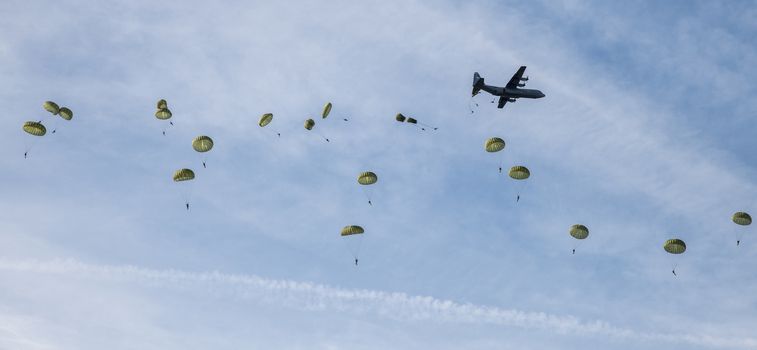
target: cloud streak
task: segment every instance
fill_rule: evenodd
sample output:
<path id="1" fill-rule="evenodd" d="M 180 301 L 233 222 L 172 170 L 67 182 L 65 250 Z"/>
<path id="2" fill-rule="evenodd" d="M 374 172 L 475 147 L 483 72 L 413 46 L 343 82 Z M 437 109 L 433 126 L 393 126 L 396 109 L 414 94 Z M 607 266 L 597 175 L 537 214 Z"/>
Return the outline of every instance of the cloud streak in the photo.
<path id="1" fill-rule="evenodd" d="M 100 280 L 112 280 L 151 285 L 160 288 L 191 288 L 220 296 L 313 311 L 331 311 L 370 314 L 405 322 L 429 321 L 464 324 L 492 325 L 544 331 L 562 335 L 576 335 L 590 337 L 607 337 L 617 340 L 680 344 L 718 348 L 757 349 L 757 339 L 750 337 L 730 337 L 706 334 L 656 333 L 615 326 L 602 320 L 583 320 L 574 316 L 545 313 L 458 302 L 431 297 L 364 289 L 347 289 L 309 282 L 269 279 L 254 275 L 230 274 L 218 272 L 192 272 L 169 269 L 163 270 L 146 268 L 130 265 L 96 265 L 68 259 L 43 261 L 31 260 L 0 260 L 0 270 L 28 274 L 48 274 L 72 276 Z"/>

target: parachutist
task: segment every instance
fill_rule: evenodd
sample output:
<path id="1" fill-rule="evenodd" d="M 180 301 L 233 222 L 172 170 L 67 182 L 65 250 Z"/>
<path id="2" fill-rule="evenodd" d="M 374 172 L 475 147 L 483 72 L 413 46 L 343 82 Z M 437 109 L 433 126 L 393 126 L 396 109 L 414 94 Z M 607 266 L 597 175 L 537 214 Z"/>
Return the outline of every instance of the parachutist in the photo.
<path id="1" fill-rule="evenodd" d="M 737 240 L 737 246 L 739 246 L 740 242 L 740 240 Z"/>
<path id="2" fill-rule="evenodd" d="M 170 126 L 171 125 L 174 125 L 172 121 L 169 121 Z"/>
<path id="3" fill-rule="evenodd" d="M 358 264 L 358 260 L 356 257 L 355 262 L 356 267 Z"/>
<path id="4" fill-rule="evenodd" d="M 499 173 L 502 173 L 502 167 L 499 167 Z"/>
<path id="5" fill-rule="evenodd" d="M 672 272 L 674 276 L 678 276 L 677 275 L 675 271 L 675 269 L 673 269 Z"/>
<path id="6" fill-rule="evenodd" d="M 203 168 L 206 168 L 206 163 L 204 162 L 202 162 L 203 166 Z"/>
<path id="7" fill-rule="evenodd" d="M 186 209 L 189 210 L 189 203 L 186 203 Z"/>
<path id="8" fill-rule="evenodd" d="M 327 137 L 326 140 L 327 142 L 331 142 L 330 141 Z"/>
<path id="9" fill-rule="evenodd" d="M 54 134 L 55 133 L 57 129 L 55 129 L 51 132 Z"/>
<path id="10" fill-rule="evenodd" d="M 280 133 L 277 133 L 277 136 L 280 137 Z"/>
<path id="11" fill-rule="evenodd" d="M 516 203 L 520 201 L 519 200 L 520 196 L 518 194 L 516 198 Z"/>
<path id="12" fill-rule="evenodd" d="M 342 119 L 346 122 L 349 121 L 347 118 Z"/>
<path id="13" fill-rule="evenodd" d="M 167 135 L 166 134 L 165 131 L 162 132 L 163 136 Z"/>
<path id="14" fill-rule="evenodd" d="M 371 205 L 372 207 L 372 202 L 370 200 L 368 201 L 369 205 Z"/>
<path id="15" fill-rule="evenodd" d="M 24 154 L 24 158 L 27 159 L 27 153 L 29 152 L 25 152 Z"/>
<path id="16" fill-rule="evenodd" d="M 575 254 L 575 249 L 574 250 L 573 248 L 572 253 Z"/>

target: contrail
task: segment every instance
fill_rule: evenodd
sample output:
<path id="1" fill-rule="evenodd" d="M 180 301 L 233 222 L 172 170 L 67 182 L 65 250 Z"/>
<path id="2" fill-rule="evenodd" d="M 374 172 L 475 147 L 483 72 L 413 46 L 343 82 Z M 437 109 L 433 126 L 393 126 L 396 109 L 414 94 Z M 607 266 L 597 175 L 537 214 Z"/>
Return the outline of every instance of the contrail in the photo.
<path id="1" fill-rule="evenodd" d="M 29 273 L 74 275 L 93 278 L 123 280 L 156 285 L 206 290 L 214 294 L 301 309 L 314 310 L 329 310 L 375 314 L 388 318 L 402 320 L 473 324 L 489 324 L 528 329 L 539 329 L 561 334 L 592 336 L 604 336 L 621 340 L 676 343 L 719 348 L 757 349 L 757 339 L 675 333 L 671 334 L 638 331 L 614 326 L 601 320 L 585 321 L 573 316 L 563 316 L 539 312 L 531 312 L 443 300 L 428 296 L 413 296 L 409 294 L 359 289 L 345 289 L 307 282 L 269 279 L 251 275 L 228 274 L 217 272 L 198 273 L 175 270 L 157 270 L 128 265 L 94 265 L 71 260 L 33 261 L 10 261 L 0 259 L 0 270 Z"/>

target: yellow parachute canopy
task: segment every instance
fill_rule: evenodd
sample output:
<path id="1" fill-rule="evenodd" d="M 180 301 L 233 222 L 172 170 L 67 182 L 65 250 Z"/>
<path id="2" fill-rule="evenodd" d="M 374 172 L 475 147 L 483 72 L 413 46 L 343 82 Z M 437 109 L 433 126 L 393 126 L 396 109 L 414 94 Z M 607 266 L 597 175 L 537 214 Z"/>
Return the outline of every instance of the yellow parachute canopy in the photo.
<path id="1" fill-rule="evenodd" d="M 485 150 L 488 152 L 498 152 L 504 149 L 505 147 L 505 141 L 502 139 L 498 137 L 492 137 L 487 140 L 485 144 Z"/>
<path id="2" fill-rule="evenodd" d="M 364 229 L 360 226 L 355 225 L 351 225 L 349 226 L 345 226 L 341 231 L 341 236 L 348 236 L 358 234 L 362 234 L 364 233 Z"/>
<path id="3" fill-rule="evenodd" d="M 264 127 L 269 124 L 272 120 L 273 118 L 273 114 L 271 113 L 266 113 L 262 115 L 259 121 L 259 125 L 260 127 Z"/>
<path id="4" fill-rule="evenodd" d="M 55 102 L 49 101 L 45 101 L 43 104 L 43 108 L 47 111 L 53 114 L 53 115 L 57 115 L 59 112 L 59 107 Z"/>
<path id="5" fill-rule="evenodd" d="M 324 106 L 322 113 L 322 118 L 325 119 L 330 113 L 332 108 L 332 104 L 333 103 L 329 102 Z"/>
<path id="6" fill-rule="evenodd" d="M 398 122 L 403 122 L 407 119 L 406 118 L 403 114 L 399 113 L 398 113 L 395 118 Z"/>
<path id="7" fill-rule="evenodd" d="M 369 185 L 374 184 L 376 183 L 378 179 L 376 174 L 372 172 L 368 171 L 369 172 L 364 172 L 360 173 L 357 180 L 359 184 L 364 185 Z"/>
<path id="8" fill-rule="evenodd" d="M 195 176 L 194 172 L 190 169 L 185 168 L 176 171 L 173 176 L 173 181 L 178 182 L 192 180 L 196 177 Z"/>
<path id="9" fill-rule="evenodd" d="M 167 109 L 167 101 L 164 99 L 162 99 L 157 102 L 157 109 Z"/>
<path id="10" fill-rule="evenodd" d="M 582 240 L 587 238 L 589 234 L 589 231 L 587 227 L 581 224 L 576 224 L 571 226 L 570 231 L 569 230 L 570 235 L 576 239 Z"/>
<path id="11" fill-rule="evenodd" d="M 530 171 L 524 166 L 513 166 L 510 170 L 509 172 L 509 176 L 514 179 L 519 180 L 524 180 L 529 178 L 530 176 Z"/>
<path id="12" fill-rule="evenodd" d="M 59 116 L 66 120 L 71 120 L 73 116 L 73 113 L 69 108 L 65 107 L 61 107 L 59 110 Z"/>
<path id="13" fill-rule="evenodd" d="M 664 247 L 665 251 L 671 254 L 680 254 L 684 253 L 686 249 L 686 245 L 684 241 L 677 239 L 673 238 L 675 239 L 669 239 L 665 242 Z"/>
<path id="14" fill-rule="evenodd" d="M 212 149 L 214 144 L 212 139 L 207 136 L 203 135 L 195 138 L 192 142 L 192 146 L 195 151 L 200 152 L 206 152 L 211 150 Z"/>
<path id="15" fill-rule="evenodd" d="M 26 121 L 23 126 L 23 130 L 29 134 L 36 136 L 43 136 L 46 134 L 46 130 L 45 126 L 38 122 L 32 121 Z"/>
<path id="16" fill-rule="evenodd" d="M 304 124 L 304 126 L 307 130 L 311 130 L 314 126 L 315 125 L 315 121 L 312 119 L 307 119 Z"/>
<path id="17" fill-rule="evenodd" d="M 732 219 L 733 222 L 739 225 L 746 226 L 751 224 L 752 220 L 751 216 L 748 213 L 744 212 L 737 212 L 733 214 Z"/>
<path id="18" fill-rule="evenodd" d="M 164 120 L 170 119 L 172 116 L 172 115 L 171 111 L 167 108 L 163 108 L 156 111 L 155 116 L 157 119 Z"/>

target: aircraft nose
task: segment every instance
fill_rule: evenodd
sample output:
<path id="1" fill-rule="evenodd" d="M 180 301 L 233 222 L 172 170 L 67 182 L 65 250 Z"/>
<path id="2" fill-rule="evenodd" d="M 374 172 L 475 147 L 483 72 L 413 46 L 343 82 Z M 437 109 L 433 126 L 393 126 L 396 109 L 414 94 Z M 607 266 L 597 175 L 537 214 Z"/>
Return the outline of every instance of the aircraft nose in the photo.
<path id="1" fill-rule="evenodd" d="M 541 92 L 539 94 L 539 98 L 541 98 L 545 97 L 545 94 Z"/>

